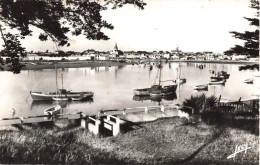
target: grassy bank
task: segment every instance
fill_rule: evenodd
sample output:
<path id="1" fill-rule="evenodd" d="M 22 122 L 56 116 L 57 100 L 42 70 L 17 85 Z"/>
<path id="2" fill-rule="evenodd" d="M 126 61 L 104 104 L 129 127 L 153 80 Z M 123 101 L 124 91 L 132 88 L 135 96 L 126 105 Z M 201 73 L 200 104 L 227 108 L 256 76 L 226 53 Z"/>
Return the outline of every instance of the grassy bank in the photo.
<path id="1" fill-rule="evenodd" d="M 242 130 L 224 127 L 216 125 L 207 125 L 203 123 L 193 124 L 189 124 L 185 118 L 174 117 L 174 118 L 161 119 L 153 122 L 143 123 L 139 123 L 139 127 L 131 131 L 115 137 L 97 137 L 88 132 L 77 127 L 71 128 L 66 127 L 62 128 L 55 126 L 48 128 L 37 125 L 33 126 L 28 126 L 23 129 L 7 129 L 0 131 L 0 163 L 57 163 L 98 164 L 96 163 L 109 164 L 113 163 L 120 164 L 124 163 L 133 164 L 207 164 L 211 163 L 220 164 L 258 164 L 258 157 L 259 153 L 258 144 L 258 136 Z M 227 157 L 234 152 L 236 145 L 240 145 L 246 143 L 251 147 L 246 153 L 239 153 L 234 159 L 227 159 Z"/>

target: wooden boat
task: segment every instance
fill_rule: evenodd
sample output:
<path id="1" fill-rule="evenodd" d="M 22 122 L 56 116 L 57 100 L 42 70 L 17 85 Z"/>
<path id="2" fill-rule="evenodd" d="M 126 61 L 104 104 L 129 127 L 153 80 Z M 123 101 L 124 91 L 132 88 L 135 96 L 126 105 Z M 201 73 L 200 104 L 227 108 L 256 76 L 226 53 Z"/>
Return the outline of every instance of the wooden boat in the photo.
<path id="1" fill-rule="evenodd" d="M 213 81 L 207 83 L 210 85 L 220 85 L 225 84 L 225 80 L 220 80 L 222 81 Z"/>
<path id="2" fill-rule="evenodd" d="M 159 70 L 159 80 L 158 85 L 154 85 L 150 87 L 152 88 L 135 89 L 134 90 L 134 95 L 145 96 L 150 95 L 152 97 L 159 97 L 169 95 L 175 92 L 177 87 L 177 84 L 170 85 L 164 86 L 161 85 L 161 82 L 165 82 L 166 81 L 161 81 L 161 61 L 160 59 Z M 174 81 L 172 80 L 166 80 L 169 81 Z"/>
<path id="3" fill-rule="evenodd" d="M 254 81 L 254 79 L 253 78 L 249 78 L 249 79 L 244 80 L 244 83 L 252 84 Z"/>
<path id="4" fill-rule="evenodd" d="M 219 73 L 218 71 L 218 76 L 224 78 L 224 79 L 228 79 L 230 75 L 231 74 L 229 74 L 225 71 L 220 71 Z"/>
<path id="5" fill-rule="evenodd" d="M 59 89 L 58 92 L 51 92 L 47 93 L 37 92 L 30 92 L 31 96 L 33 99 L 34 100 L 53 100 L 53 97 L 61 96 L 65 96 L 69 99 L 72 98 L 76 98 L 81 96 L 82 94 L 84 98 L 92 98 L 94 94 L 94 93 L 90 91 L 86 92 L 74 92 L 68 91 L 65 89 Z"/>
<path id="6" fill-rule="evenodd" d="M 204 90 L 208 89 L 208 84 L 203 84 L 205 85 L 198 85 L 193 88 L 196 90 Z"/>
<path id="7" fill-rule="evenodd" d="M 45 110 L 44 109 L 44 114 L 47 115 L 54 115 L 60 113 L 61 109 L 61 106 L 60 105 L 56 105 L 56 106 L 51 107 Z"/>
<path id="8" fill-rule="evenodd" d="M 57 80 L 57 70 L 55 65 L 56 77 L 56 88 L 57 88 L 56 92 L 43 93 L 41 92 L 30 92 L 30 94 L 33 100 L 58 100 L 61 96 L 61 98 L 66 97 L 69 101 L 72 97 L 74 98 L 81 97 L 81 96 L 85 98 L 92 98 L 94 94 L 92 91 L 80 92 L 75 92 L 69 91 L 65 89 L 63 89 L 63 76 L 61 76 L 62 78 L 62 89 L 58 89 Z M 57 99 L 53 99 L 53 98 L 57 98 Z"/>
<path id="9" fill-rule="evenodd" d="M 178 85 L 169 85 L 165 86 L 157 85 L 153 85 L 150 91 L 150 96 L 153 97 L 158 97 L 172 95 L 174 93 L 175 93 L 177 86 Z"/>
<path id="10" fill-rule="evenodd" d="M 145 88 L 141 89 L 134 89 L 133 93 L 134 91 L 134 95 L 141 96 L 149 96 L 150 94 L 150 89 L 152 88 Z"/>

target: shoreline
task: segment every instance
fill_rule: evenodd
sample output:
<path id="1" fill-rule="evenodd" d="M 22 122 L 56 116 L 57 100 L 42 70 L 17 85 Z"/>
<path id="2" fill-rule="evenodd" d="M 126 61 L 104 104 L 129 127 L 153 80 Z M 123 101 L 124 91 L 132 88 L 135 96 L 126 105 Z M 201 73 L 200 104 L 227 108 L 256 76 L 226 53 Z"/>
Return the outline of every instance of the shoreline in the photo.
<path id="1" fill-rule="evenodd" d="M 60 61 L 56 63 L 50 62 L 48 62 L 38 61 L 35 63 L 39 63 L 40 62 L 40 64 L 36 64 L 36 65 L 32 62 L 25 62 L 25 64 L 26 66 L 21 69 L 24 70 L 34 70 L 51 69 L 55 69 L 55 63 L 57 68 L 76 68 L 93 67 L 99 67 L 106 66 L 104 67 L 117 66 L 122 66 L 126 64 L 124 63 L 123 63 L 112 61 L 80 61 L 64 62 L 60 62 Z M 23 63 L 24 65 L 24 62 Z"/>
<path id="2" fill-rule="evenodd" d="M 108 61 L 59 61 L 55 62 L 51 61 L 43 61 L 37 60 L 35 61 L 21 61 L 21 64 L 26 65 L 20 70 L 35 70 L 50 69 L 54 69 L 55 67 L 55 63 L 57 68 L 75 68 L 94 67 L 100 67 L 105 66 L 103 67 L 118 66 L 123 66 L 127 65 L 136 64 L 138 65 L 141 61 L 144 62 L 148 62 L 148 60 L 131 60 L 130 62 L 126 62 Z M 205 61 L 199 60 L 170 60 L 167 62 L 172 62 L 176 63 L 178 62 L 197 63 L 207 63 L 226 64 L 237 64 L 248 65 L 257 64 L 260 62 L 256 61 L 236 61 L 228 60 L 230 61 L 224 60 Z M 8 71 L 7 66 L 2 66 L 4 70 L 2 71 Z M 158 62 L 158 60 L 153 60 L 149 62 Z"/>

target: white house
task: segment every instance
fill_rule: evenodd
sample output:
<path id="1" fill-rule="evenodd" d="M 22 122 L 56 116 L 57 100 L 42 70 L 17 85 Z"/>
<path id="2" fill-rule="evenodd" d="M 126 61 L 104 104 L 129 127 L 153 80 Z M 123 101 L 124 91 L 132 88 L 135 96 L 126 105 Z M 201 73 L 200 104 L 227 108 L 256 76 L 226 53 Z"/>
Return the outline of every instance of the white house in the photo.
<path id="1" fill-rule="evenodd" d="M 245 55 L 233 55 L 232 58 L 232 60 L 247 60 L 247 56 Z"/>
<path id="2" fill-rule="evenodd" d="M 97 54 L 96 56 L 96 60 L 104 60 L 102 61 L 106 60 L 109 60 L 109 56 L 105 54 Z"/>
<path id="3" fill-rule="evenodd" d="M 179 59 L 179 56 L 177 54 L 173 54 L 175 55 L 171 56 L 171 59 L 175 60 Z"/>
<path id="4" fill-rule="evenodd" d="M 141 54 L 140 59 L 147 59 L 147 55 L 143 54 Z"/>
<path id="5" fill-rule="evenodd" d="M 149 57 L 151 59 L 156 59 L 156 55 L 154 54 L 150 54 Z"/>
<path id="6" fill-rule="evenodd" d="M 164 55 L 163 53 L 163 58 L 170 59 L 170 53 L 165 53 Z"/>

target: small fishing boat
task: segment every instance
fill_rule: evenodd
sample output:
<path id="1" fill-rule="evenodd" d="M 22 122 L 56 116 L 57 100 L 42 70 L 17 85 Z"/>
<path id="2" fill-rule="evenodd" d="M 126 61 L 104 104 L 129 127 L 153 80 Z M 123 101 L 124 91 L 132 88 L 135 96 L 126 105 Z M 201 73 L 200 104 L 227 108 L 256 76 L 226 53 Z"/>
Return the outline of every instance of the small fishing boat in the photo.
<path id="1" fill-rule="evenodd" d="M 135 89 L 134 89 L 133 93 L 135 94 L 133 95 L 144 96 L 149 96 L 150 94 L 150 97 L 160 97 L 172 94 L 176 91 L 177 85 L 177 84 L 163 86 L 162 87 L 161 82 L 172 81 L 170 82 L 174 81 L 172 80 L 161 81 L 161 67 L 162 69 L 161 63 L 161 59 L 160 62 L 158 65 L 160 66 L 159 69 L 159 80 L 158 84 L 154 85 L 151 86 L 151 88 Z"/>
<path id="2" fill-rule="evenodd" d="M 253 78 L 250 78 L 245 80 L 244 79 L 244 83 L 251 84 L 255 81 L 254 80 Z"/>
<path id="3" fill-rule="evenodd" d="M 141 96 L 149 96 L 150 92 L 150 88 L 145 88 L 141 89 L 134 89 L 133 93 L 134 91 L 134 95 Z"/>
<path id="4" fill-rule="evenodd" d="M 221 85 L 225 84 L 225 80 L 220 80 L 222 81 L 213 81 L 207 83 L 210 85 Z"/>
<path id="5" fill-rule="evenodd" d="M 203 84 L 205 85 L 198 85 L 193 88 L 196 90 L 204 90 L 208 89 L 208 84 Z"/>
<path id="6" fill-rule="evenodd" d="M 150 97 L 158 97 L 167 96 L 172 94 L 176 91 L 177 85 L 169 85 L 165 86 L 157 85 L 153 85 L 150 91 Z"/>
<path id="7" fill-rule="evenodd" d="M 56 106 L 51 107 L 45 110 L 44 109 L 44 114 L 47 115 L 54 115 L 60 113 L 61 109 L 61 106 L 60 105 L 56 105 Z"/>
<path id="8" fill-rule="evenodd" d="M 64 97 L 68 98 L 68 100 L 73 97 L 73 98 L 78 97 L 84 96 L 82 97 L 86 98 L 92 98 L 94 94 L 92 91 L 86 91 L 81 92 L 75 91 L 70 91 L 63 88 L 63 76 L 61 73 L 62 83 L 62 88 L 60 89 L 58 89 L 57 80 L 57 69 L 55 64 L 56 78 L 56 92 L 42 93 L 44 92 L 30 92 L 30 94 L 33 100 L 64 100 Z"/>

